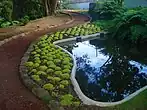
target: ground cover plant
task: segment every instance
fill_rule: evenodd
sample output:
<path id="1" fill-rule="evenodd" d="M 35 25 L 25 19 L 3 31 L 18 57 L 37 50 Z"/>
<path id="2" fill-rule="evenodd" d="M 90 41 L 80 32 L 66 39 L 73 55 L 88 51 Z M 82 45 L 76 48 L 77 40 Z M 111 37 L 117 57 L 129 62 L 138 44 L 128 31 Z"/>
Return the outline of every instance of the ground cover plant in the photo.
<path id="1" fill-rule="evenodd" d="M 96 33 L 100 31 L 100 29 L 96 26 L 92 24 L 83 24 L 85 25 L 80 25 L 78 26 L 53 33 L 52 34 L 43 36 L 37 43 L 33 45 L 33 51 L 31 51 L 29 58 L 29 59 L 26 63 L 25 61 L 25 65 L 27 68 L 27 72 L 30 78 L 34 81 L 41 87 L 48 91 L 51 96 L 51 99 L 49 100 L 55 100 L 55 101 L 60 103 L 61 106 L 71 106 L 75 107 L 79 106 L 81 102 L 80 102 L 78 98 L 72 95 L 72 91 L 70 90 L 71 86 L 70 76 L 73 65 L 73 62 L 71 57 L 61 49 L 57 47 L 53 44 L 54 41 L 62 39 L 66 37 L 66 38 L 71 36 L 72 37 L 83 35 L 87 35 Z"/>
<path id="2" fill-rule="evenodd" d="M 3 18 L 0 18 L 0 28 L 3 28 L 11 26 L 21 26 L 27 24 L 29 21 L 29 16 L 24 16 L 24 17 L 18 20 L 7 20 Z"/>

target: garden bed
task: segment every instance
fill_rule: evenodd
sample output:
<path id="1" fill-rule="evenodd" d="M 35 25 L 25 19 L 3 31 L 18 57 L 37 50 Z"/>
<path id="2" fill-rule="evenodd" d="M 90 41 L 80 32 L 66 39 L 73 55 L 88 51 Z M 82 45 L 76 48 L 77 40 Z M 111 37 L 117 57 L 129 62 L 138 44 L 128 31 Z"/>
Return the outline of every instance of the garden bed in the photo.
<path id="1" fill-rule="evenodd" d="M 72 84 L 71 86 L 70 76 L 73 65 L 73 60 L 70 56 L 70 55 L 60 48 L 54 45 L 53 42 L 59 40 L 71 37 L 93 34 L 100 32 L 100 28 L 92 24 L 83 24 L 85 25 L 80 25 L 72 28 L 66 29 L 62 31 L 56 32 L 42 37 L 32 44 L 27 51 L 22 59 L 20 67 L 21 78 L 22 78 L 25 85 L 36 95 L 43 100 L 50 106 L 52 106 L 49 108 L 55 109 L 54 107 L 60 108 L 61 107 L 67 108 L 68 107 L 73 107 L 73 108 L 81 105 L 81 103 L 79 99 L 74 95 L 73 96 Z"/>

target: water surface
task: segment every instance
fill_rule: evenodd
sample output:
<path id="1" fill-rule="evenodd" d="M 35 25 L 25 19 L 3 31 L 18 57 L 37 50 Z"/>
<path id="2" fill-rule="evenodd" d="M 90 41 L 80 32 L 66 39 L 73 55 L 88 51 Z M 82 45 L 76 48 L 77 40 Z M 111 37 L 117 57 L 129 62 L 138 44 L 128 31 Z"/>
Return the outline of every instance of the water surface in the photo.
<path id="1" fill-rule="evenodd" d="M 77 43 L 71 43 L 63 47 L 70 51 L 75 57 L 77 62 L 77 67 L 76 78 L 83 93 L 88 97 L 94 100 L 104 102 L 112 102 L 119 101 L 125 98 L 146 85 L 147 85 L 147 53 L 145 48 L 139 49 L 135 47 L 132 47 L 128 44 L 118 45 L 117 42 L 108 40 L 103 40 L 93 39 L 95 40 L 91 40 Z"/>

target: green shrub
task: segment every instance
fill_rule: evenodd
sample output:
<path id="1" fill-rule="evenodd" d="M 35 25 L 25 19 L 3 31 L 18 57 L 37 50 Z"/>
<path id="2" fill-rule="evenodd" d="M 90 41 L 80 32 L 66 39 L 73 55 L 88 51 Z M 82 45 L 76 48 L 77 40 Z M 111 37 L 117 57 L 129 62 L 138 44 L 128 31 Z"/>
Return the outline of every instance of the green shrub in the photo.
<path id="1" fill-rule="evenodd" d="M 72 105 L 73 96 L 71 94 L 67 94 L 61 97 L 60 105 L 61 104 L 63 106 L 68 106 Z"/>
<path id="2" fill-rule="evenodd" d="M 143 41 L 143 39 L 147 38 L 147 30 L 146 32 L 147 28 L 147 14 L 146 14 L 147 12 L 143 12 L 145 11 L 142 9 L 144 11 L 139 10 L 140 11 L 134 10 L 129 10 L 123 14 L 119 16 L 115 19 L 113 21 L 115 25 L 114 25 L 110 31 L 111 32 L 113 33 L 113 37 L 119 39 L 128 40 L 132 42 L 133 43 L 140 43 L 138 42 Z"/>
<path id="3" fill-rule="evenodd" d="M 39 75 L 32 75 L 32 77 L 31 75 L 32 79 L 36 81 L 36 82 L 40 82 L 41 81 L 41 77 L 40 79 Z"/>
<path id="4" fill-rule="evenodd" d="M 54 70 L 50 68 L 45 71 L 48 73 L 53 73 L 54 71 Z"/>
<path id="5" fill-rule="evenodd" d="M 38 69 L 41 71 L 46 71 L 48 67 L 46 66 L 40 66 Z"/>
<path id="6" fill-rule="evenodd" d="M 4 21 L 1 25 L 2 29 L 3 28 L 7 27 L 11 25 L 11 22 L 7 21 L 5 23 Z"/>
<path id="7" fill-rule="evenodd" d="M 67 86 L 69 85 L 69 81 L 68 80 L 64 80 L 60 82 L 62 85 Z"/>
<path id="8" fill-rule="evenodd" d="M 45 89 L 49 91 L 53 90 L 54 88 L 53 84 L 49 83 L 47 84 L 46 84 L 42 87 Z"/>
<path id="9" fill-rule="evenodd" d="M 28 67 L 33 67 L 33 65 L 34 63 L 30 61 L 29 61 L 25 63 L 25 66 Z"/>
<path id="10" fill-rule="evenodd" d="M 23 24 L 21 25 L 26 25 L 29 21 L 30 17 L 29 19 L 29 16 L 24 16 L 24 17 L 20 19 L 20 22 Z"/>

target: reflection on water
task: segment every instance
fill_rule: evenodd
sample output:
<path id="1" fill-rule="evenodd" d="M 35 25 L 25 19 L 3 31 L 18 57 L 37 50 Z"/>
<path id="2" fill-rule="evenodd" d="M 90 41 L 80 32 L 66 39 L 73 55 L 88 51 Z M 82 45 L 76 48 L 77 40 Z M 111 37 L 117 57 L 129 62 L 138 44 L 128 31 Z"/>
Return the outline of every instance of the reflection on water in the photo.
<path id="1" fill-rule="evenodd" d="M 105 102 L 112 102 L 119 101 L 141 88 L 147 85 L 147 62 L 146 60 L 147 56 L 141 55 L 143 54 L 137 51 L 135 52 L 131 49 L 123 45 L 119 45 L 118 47 L 115 42 L 107 41 L 101 41 L 96 39 L 94 40 L 86 41 L 78 43 L 68 45 L 68 50 L 75 56 L 77 63 L 77 69 L 76 78 L 78 82 L 83 93 L 90 98 L 94 100 Z"/>

